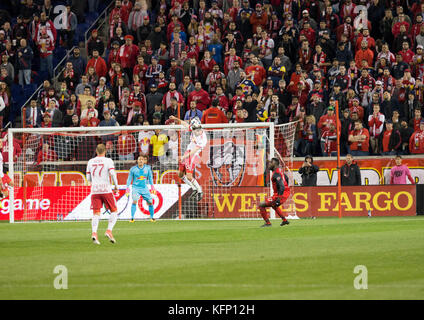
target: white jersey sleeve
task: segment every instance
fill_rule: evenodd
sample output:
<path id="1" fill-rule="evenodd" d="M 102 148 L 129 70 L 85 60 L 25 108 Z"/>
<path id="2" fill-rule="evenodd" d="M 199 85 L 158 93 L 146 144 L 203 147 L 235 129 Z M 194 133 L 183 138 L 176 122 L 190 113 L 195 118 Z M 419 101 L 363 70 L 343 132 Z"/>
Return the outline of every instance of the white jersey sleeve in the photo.
<path id="1" fill-rule="evenodd" d="M 112 183 L 110 179 L 112 176 L 113 184 L 117 185 L 116 179 L 116 175 L 113 160 L 109 158 L 103 157 L 96 157 L 88 161 L 87 168 L 87 178 L 91 183 L 91 190 L 92 194 L 106 194 L 112 192 Z"/>

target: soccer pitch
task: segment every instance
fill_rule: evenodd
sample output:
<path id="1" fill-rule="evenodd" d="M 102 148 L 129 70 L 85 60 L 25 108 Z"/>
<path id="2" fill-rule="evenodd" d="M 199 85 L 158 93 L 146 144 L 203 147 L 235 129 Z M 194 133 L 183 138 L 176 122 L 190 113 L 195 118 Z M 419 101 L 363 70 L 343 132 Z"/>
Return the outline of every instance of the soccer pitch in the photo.
<path id="1" fill-rule="evenodd" d="M 155 223 L 140 221 L 132 224 L 126 221 L 118 221 L 113 232 L 118 244 L 110 244 L 103 235 L 108 221 L 101 221 L 99 228 L 100 247 L 91 243 L 91 222 L 0 224 L 0 299 L 83 299 L 220 300 L 234 299 L 238 300 L 327 299 L 424 299 L 424 216 L 404 218 L 327 218 L 292 220 L 289 226 L 279 227 L 279 220 L 273 220 L 272 228 L 259 228 L 263 220 L 233 221 L 172 221 L 160 220 Z M 367 289 L 356 290 L 354 286 L 355 278 L 365 274 L 353 272 L 357 265 L 365 266 L 367 273 Z M 55 279 L 64 273 L 53 273 L 57 265 L 65 266 L 67 271 L 67 289 L 54 289 Z"/>

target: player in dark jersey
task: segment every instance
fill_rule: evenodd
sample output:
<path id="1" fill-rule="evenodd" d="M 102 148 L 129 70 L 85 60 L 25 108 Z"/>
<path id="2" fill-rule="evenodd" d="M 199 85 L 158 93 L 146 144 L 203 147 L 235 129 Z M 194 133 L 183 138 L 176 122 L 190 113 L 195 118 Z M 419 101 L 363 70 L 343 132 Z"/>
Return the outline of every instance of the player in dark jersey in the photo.
<path id="1" fill-rule="evenodd" d="M 282 171 L 280 167 L 280 161 L 276 158 L 272 158 L 268 166 L 268 167 L 272 172 L 271 180 L 272 184 L 273 192 L 274 193 L 272 197 L 267 197 L 264 202 L 259 203 L 260 213 L 265 221 L 265 224 L 260 227 L 268 227 L 272 225 L 269 220 L 266 210 L 267 207 L 272 207 L 275 211 L 282 219 L 280 226 L 284 226 L 290 222 L 285 218 L 279 206 L 286 201 L 290 194 L 290 189 L 288 185 L 288 177 Z"/>

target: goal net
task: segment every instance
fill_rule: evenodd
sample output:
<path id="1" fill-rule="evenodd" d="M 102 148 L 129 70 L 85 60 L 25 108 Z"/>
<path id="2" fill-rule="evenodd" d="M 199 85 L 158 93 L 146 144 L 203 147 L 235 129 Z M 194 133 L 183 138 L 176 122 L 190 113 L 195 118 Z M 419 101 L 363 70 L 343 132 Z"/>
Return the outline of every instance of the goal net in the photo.
<path id="1" fill-rule="evenodd" d="M 168 219 L 229 218 L 260 218 L 258 204 L 271 194 L 270 176 L 266 169 L 266 161 L 280 153 L 286 166 L 292 168 L 292 152 L 295 126 L 291 123 L 276 127 L 271 123 L 237 124 L 202 125 L 207 137 L 207 144 L 200 154 L 200 160 L 194 171 L 194 176 L 203 190 L 203 199 L 193 198 L 193 190 L 179 178 L 179 159 L 184 153 L 191 139 L 191 132 L 181 125 L 128 127 L 48 128 L 10 129 L 7 142 L 9 159 L 13 159 L 14 149 L 14 141 L 21 145 L 21 151 L 14 161 L 5 165 L 5 170 L 14 182 L 14 187 L 10 188 L 9 197 L 2 199 L 2 214 L 9 214 L 9 221 L 71 221 L 88 220 L 92 218 L 90 188 L 85 173 L 88 160 L 96 156 L 95 149 L 100 142 L 106 145 L 106 156 L 114 160 L 120 191 L 116 196 L 119 219 L 126 220 L 131 218 L 131 197 L 126 197 L 125 192 L 129 169 L 135 165 L 139 155 L 148 155 L 148 164 L 152 167 L 154 184 L 157 193 L 153 195 L 155 218 Z M 147 203 L 141 198 L 138 203 L 135 220 L 150 219 Z M 283 207 L 288 216 L 295 214 L 295 208 L 291 200 Z M 108 219 L 109 211 L 102 209 L 102 218 Z M 287 170 L 292 186 L 293 182 L 291 170 Z M 271 218 L 276 216 L 271 211 Z"/>

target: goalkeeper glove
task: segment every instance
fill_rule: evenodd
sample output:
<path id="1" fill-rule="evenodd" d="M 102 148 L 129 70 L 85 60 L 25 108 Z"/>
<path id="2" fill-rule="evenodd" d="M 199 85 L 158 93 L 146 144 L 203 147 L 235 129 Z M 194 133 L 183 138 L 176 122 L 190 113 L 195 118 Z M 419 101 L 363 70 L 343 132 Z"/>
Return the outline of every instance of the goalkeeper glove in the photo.
<path id="1" fill-rule="evenodd" d="M 126 191 L 126 196 L 129 197 L 130 193 L 130 188 L 127 188 Z"/>
<path id="2" fill-rule="evenodd" d="M 281 201 L 279 197 L 275 197 L 274 200 L 276 202 L 274 202 L 277 207 L 279 207 L 281 205 Z"/>

